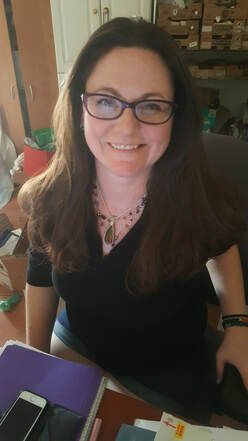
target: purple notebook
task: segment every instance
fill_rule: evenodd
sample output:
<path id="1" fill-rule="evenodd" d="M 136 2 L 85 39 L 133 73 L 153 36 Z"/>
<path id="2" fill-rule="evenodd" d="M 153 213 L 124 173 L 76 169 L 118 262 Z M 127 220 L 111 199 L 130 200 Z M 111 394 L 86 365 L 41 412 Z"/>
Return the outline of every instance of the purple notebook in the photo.
<path id="1" fill-rule="evenodd" d="M 15 344 L 11 344 L 6 346 L 0 357 L 0 412 L 5 411 L 21 390 L 29 390 L 43 396 L 52 402 L 76 412 L 82 415 L 86 421 L 92 409 L 93 404 L 103 383 L 103 372 L 100 368 L 88 366 L 51 356 Z"/>

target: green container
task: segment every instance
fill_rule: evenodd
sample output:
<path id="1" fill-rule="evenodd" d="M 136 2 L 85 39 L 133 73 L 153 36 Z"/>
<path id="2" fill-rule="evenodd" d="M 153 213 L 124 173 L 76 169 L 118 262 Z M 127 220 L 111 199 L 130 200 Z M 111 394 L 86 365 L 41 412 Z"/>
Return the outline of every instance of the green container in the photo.
<path id="1" fill-rule="evenodd" d="M 30 133 L 32 133 L 32 138 L 42 150 L 52 151 L 55 149 L 54 140 L 54 133 L 52 128 L 41 128 L 43 129 L 34 130 Z"/>

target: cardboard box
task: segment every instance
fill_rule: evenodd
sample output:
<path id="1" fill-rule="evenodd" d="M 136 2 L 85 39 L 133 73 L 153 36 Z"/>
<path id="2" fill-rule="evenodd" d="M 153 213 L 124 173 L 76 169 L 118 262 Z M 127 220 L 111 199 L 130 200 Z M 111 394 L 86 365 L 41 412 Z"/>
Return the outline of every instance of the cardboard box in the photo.
<path id="1" fill-rule="evenodd" d="M 190 50 L 195 50 L 199 49 L 199 35 L 191 34 L 193 35 L 184 36 L 179 38 L 177 35 L 175 39 L 180 48 Z"/>
<path id="2" fill-rule="evenodd" d="M 244 32 L 246 33 L 243 33 L 242 38 L 242 49 L 244 50 L 248 50 L 248 32 Z"/>
<path id="3" fill-rule="evenodd" d="M 201 38 L 200 47 L 201 49 L 230 50 L 238 50 L 242 48 L 242 33 L 237 33 L 229 35 L 230 34 L 217 35 L 213 35 L 215 34 L 205 32 L 201 34 Z"/>
<path id="4" fill-rule="evenodd" d="M 211 79 L 213 76 L 213 69 L 211 68 L 200 68 L 198 72 L 198 78 L 203 79 Z"/>
<path id="5" fill-rule="evenodd" d="M 198 20 L 173 20 L 167 19 L 169 20 L 162 21 L 162 23 L 158 22 L 157 24 L 168 32 L 172 35 L 179 35 L 198 34 L 200 29 L 200 21 Z"/>
<path id="6" fill-rule="evenodd" d="M 241 78 L 243 74 L 242 71 L 243 70 L 239 68 L 241 67 L 237 65 L 227 65 L 226 68 L 226 74 L 227 78 Z"/>
<path id="7" fill-rule="evenodd" d="M 27 231 L 25 226 L 17 244 L 12 255 L 0 256 L 0 290 L 1 294 L 9 294 L 15 291 L 19 292 L 24 290 L 26 282 L 27 264 L 27 257 L 26 253 L 28 246 Z"/>
<path id="8" fill-rule="evenodd" d="M 183 8 L 176 7 L 172 5 L 166 4 L 159 4 L 158 9 L 158 19 L 164 19 L 183 20 L 200 19 L 202 16 L 202 3 L 200 2 L 198 3 L 190 3 L 187 7 Z"/>
<path id="9" fill-rule="evenodd" d="M 219 23 L 214 20 L 204 20 L 202 24 L 201 31 L 201 33 L 212 33 L 213 35 L 217 35 L 230 34 L 244 32 L 245 30 L 246 25 L 246 21 L 244 20 L 234 20 L 231 22 L 227 21 L 219 22 Z"/>
<path id="10" fill-rule="evenodd" d="M 241 50 L 242 48 L 242 34 L 234 34 L 232 39 L 230 43 L 230 49 L 233 50 Z"/>
<path id="11" fill-rule="evenodd" d="M 226 67 L 221 65 L 219 66 L 218 67 L 217 65 L 213 67 L 213 78 L 219 79 L 223 79 L 226 78 Z"/>
<path id="12" fill-rule="evenodd" d="M 248 8 L 247 0 L 236 0 L 235 6 L 229 6 L 231 2 L 222 0 L 221 5 L 219 0 L 204 0 L 204 7 L 203 20 L 210 19 L 216 20 L 218 21 L 230 19 L 239 19 L 241 20 L 247 18 Z"/>

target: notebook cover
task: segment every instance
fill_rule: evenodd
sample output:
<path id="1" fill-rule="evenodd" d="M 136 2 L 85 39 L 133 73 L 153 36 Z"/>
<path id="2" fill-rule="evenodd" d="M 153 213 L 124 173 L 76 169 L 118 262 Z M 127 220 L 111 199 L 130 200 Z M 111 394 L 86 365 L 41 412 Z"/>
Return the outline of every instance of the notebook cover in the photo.
<path id="1" fill-rule="evenodd" d="M 84 420 L 86 420 L 91 410 L 92 405 L 98 392 L 99 387 L 102 383 L 103 373 L 100 368 L 85 365 L 65 360 L 43 353 L 14 344 L 11 344 L 6 346 L 0 357 L 0 412 L 5 410 L 15 398 L 20 391 L 26 389 L 43 396 L 53 403 L 69 409 L 82 415 Z"/>

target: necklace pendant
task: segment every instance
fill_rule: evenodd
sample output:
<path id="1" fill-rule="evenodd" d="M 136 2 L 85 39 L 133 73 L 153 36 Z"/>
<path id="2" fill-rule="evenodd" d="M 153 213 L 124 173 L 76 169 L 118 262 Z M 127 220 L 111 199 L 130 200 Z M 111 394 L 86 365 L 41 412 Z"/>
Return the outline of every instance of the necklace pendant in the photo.
<path id="1" fill-rule="evenodd" d="M 115 231 L 115 225 L 113 221 L 112 221 L 106 231 L 104 236 L 104 240 L 106 244 L 109 244 L 113 246 L 115 243 L 116 238 Z"/>

